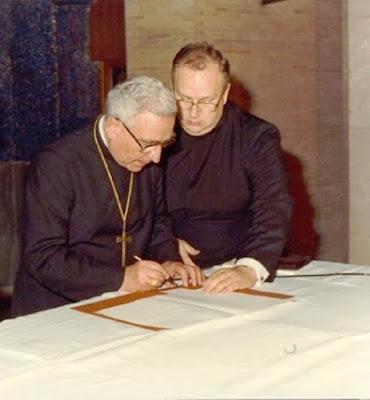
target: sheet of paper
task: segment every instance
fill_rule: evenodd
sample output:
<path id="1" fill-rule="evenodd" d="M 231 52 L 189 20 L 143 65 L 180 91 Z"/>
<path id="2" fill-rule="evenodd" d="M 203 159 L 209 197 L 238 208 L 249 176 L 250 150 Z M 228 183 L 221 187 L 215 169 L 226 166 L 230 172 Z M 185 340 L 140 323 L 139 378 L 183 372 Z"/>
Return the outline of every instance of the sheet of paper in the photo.
<path id="1" fill-rule="evenodd" d="M 205 308 L 212 309 L 221 310 L 227 313 L 236 314 L 247 313 L 264 309 L 278 304 L 287 300 L 283 300 L 266 297 L 262 297 L 240 293 L 206 293 L 199 289 L 197 290 L 190 290 L 183 288 L 179 288 L 177 289 L 168 291 L 168 296 L 174 301 L 197 305 Z"/>
<path id="2" fill-rule="evenodd" d="M 191 325 L 204 322 L 212 319 L 223 318 L 230 316 L 230 314 L 218 310 L 206 308 L 185 302 L 181 303 L 173 300 L 167 296 L 157 296 L 143 299 L 102 310 L 98 314 L 115 318 L 137 324 L 165 328 L 180 328 Z"/>
<path id="3" fill-rule="evenodd" d="M 300 276 L 298 275 L 315 274 L 321 274 L 344 273 L 355 273 L 359 272 L 366 273 L 370 273 L 370 267 L 361 265 L 351 265 L 342 263 L 330 262 L 315 261 L 311 261 L 310 263 L 303 267 L 299 269 L 278 269 L 277 276 L 293 275 Z"/>
<path id="4" fill-rule="evenodd" d="M 275 299 L 237 293 L 211 294 L 198 290 L 182 288 L 165 291 L 163 295 L 146 298 L 104 309 L 98 312 L 102 315 L 136 324 L 166 328 L 180 328 L 207 321 L 212 319 L 225 318 L 233 315 L 246 313 L 260 310 L 271 307 L 280 303 L 285 300 Z"/>

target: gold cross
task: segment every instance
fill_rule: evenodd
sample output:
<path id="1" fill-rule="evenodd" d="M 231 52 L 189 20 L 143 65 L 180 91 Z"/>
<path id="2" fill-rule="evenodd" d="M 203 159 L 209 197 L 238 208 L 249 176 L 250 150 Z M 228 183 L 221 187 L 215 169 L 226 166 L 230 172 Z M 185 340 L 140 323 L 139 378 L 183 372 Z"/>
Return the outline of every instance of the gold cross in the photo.
<path id="1" fill-rule="evenodd" d="M 126 247 L 128 242 L 129 244 L 132 240 L 132 237 L 127 235 L 126 234 L 125 229 L 121 232 L 123 233 L 119 236 L 116 236 L 116 242 L 117 244 L 121 243 L 121 267 L 124 268 L 125 268 L 126 262 Z"/>
<path id="2" fill-rule="evenodd" d="M 116 236 L 116 241 L 117 245 L 119 243 L 131 243 L 132 239 L 132 237 L 128 235 L 127 236 L 125 232 L 121 232 L 123 233 L 119 236 Z"/>

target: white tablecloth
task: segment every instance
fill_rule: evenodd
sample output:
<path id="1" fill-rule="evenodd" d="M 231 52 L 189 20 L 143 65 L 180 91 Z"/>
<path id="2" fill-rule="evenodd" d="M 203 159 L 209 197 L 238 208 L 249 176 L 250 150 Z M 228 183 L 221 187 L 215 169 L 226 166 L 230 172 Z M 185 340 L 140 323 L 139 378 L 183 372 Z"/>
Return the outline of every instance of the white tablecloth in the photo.
<path id="1" fill-rule="evenodd" d="M 290 294 L 295 297 L 286 300 L 242 294 L 212 295 L 179 289 L 167 292 L 166 296 L 156 296 L 101 311 L 105 315 L 137 323 L 167 328 L 159 331 L 149 330 L 74 310 L 67 306 L 0 323 L 0 395 L 3 400 L 84 399 L 132 399 L 289 398 L 370 398 L 370 276 L 295 277 L 289 278 L 277 278 L 274 283 L 262 285 L 261 290 Z M 314 261 L 295 274 L 306 274 L 336 272 L 370 272 L 370 267 Z M 109 298 L 119 295 L 110 293 L 99 298 Z"/>

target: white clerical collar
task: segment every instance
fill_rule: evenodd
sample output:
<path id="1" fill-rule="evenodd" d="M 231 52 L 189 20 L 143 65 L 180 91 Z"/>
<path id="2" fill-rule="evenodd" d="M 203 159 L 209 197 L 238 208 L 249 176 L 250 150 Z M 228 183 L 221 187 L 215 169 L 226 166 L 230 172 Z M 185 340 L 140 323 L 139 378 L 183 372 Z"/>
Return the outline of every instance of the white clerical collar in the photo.
<path id="1" fill-rule="evenodd" d="M 100 118 L 98 126 L 98 130 L 100 135 L 101 140 L 102 140 L 106 147 L 108 146 L 107 141 L 105 134 L 104 127 L 105 115 L 104 115 Z"/>

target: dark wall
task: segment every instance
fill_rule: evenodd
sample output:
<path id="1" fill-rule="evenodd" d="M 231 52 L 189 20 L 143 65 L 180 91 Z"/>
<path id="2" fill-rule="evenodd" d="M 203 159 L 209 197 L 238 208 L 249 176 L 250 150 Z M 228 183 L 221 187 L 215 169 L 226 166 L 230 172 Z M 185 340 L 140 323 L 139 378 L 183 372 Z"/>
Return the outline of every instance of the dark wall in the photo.
<path id="1" fill-rule="evenodd" d="M 88 19 L 91 0 L 0 0 L 0 160 L 29 160 L 44 144 L 66 132 L 80 127 L 99 113 L 99 80 L 98 65 L 90 60 L 89 54 Z"/>

